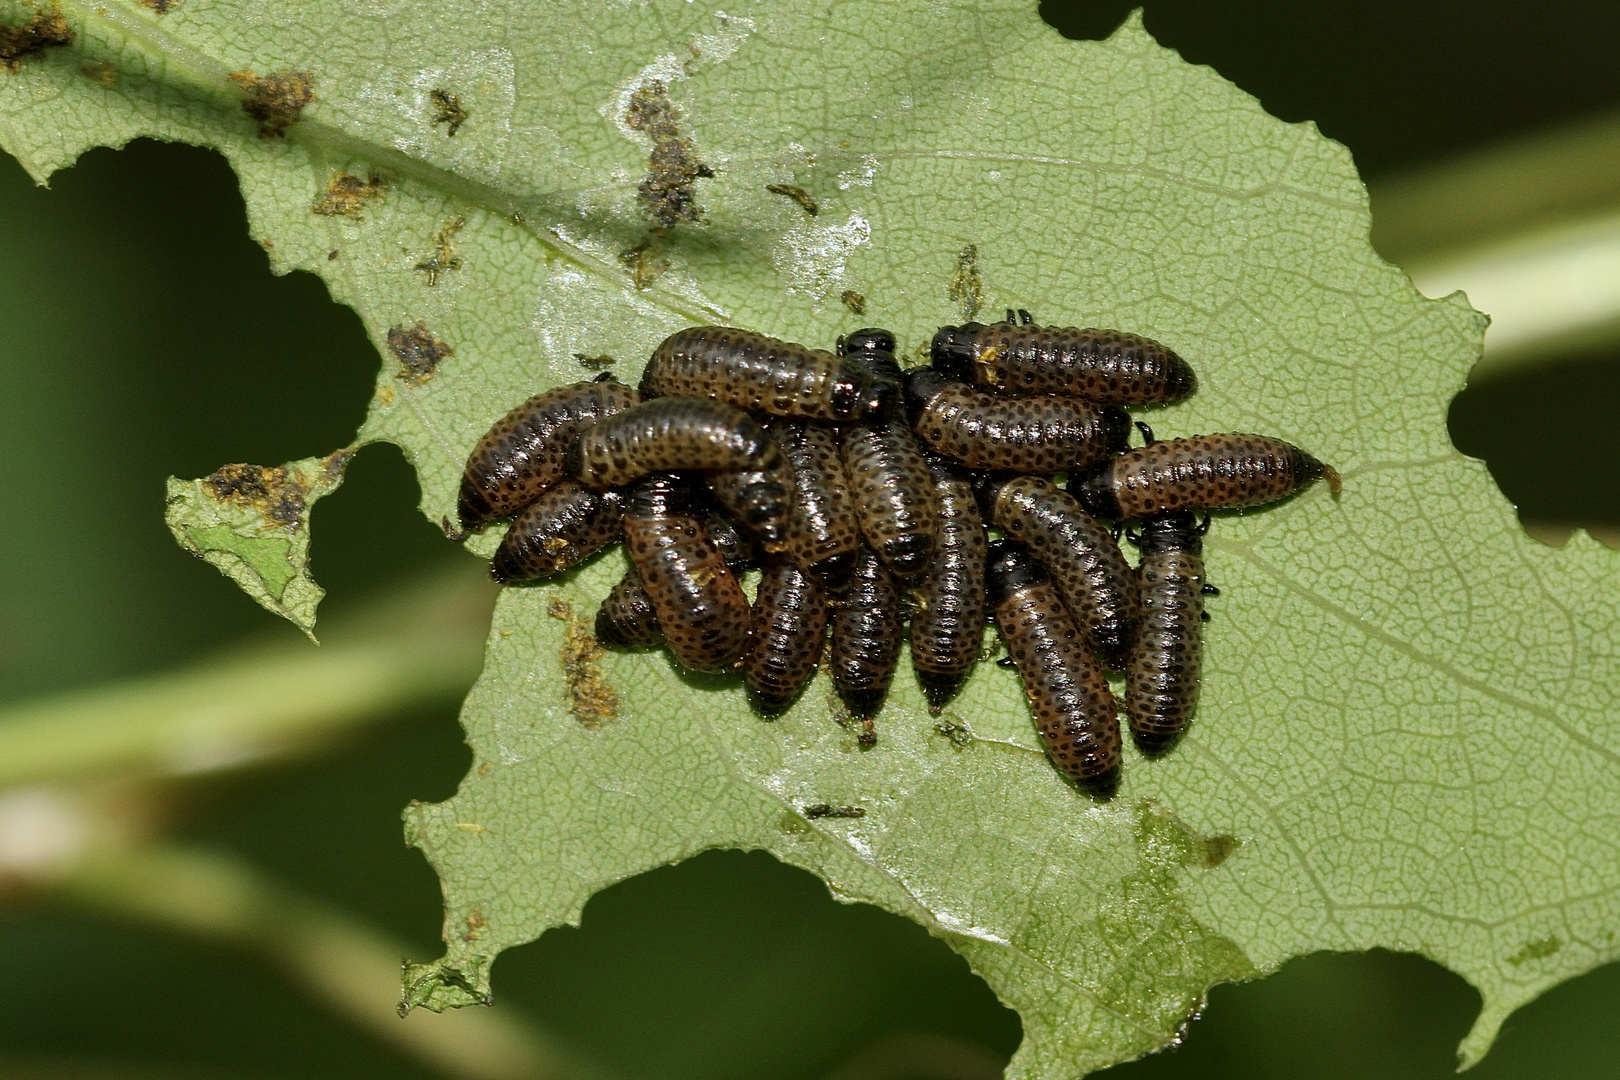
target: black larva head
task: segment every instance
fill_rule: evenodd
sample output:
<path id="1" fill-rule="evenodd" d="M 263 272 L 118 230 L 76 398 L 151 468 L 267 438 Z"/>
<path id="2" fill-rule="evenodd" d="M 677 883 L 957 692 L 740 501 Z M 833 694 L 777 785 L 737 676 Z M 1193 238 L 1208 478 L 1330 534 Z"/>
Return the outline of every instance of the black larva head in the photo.
<path id="1" fill-rule="evenodd" d="M 1178 550 L 1199 553 L 1202 549 L 1202 531 L 1192 510 L 1185 510 L 1165 513 L 1145 518 L 1141 522 L 1139 546 L 1144 555 Z"/>
<path id="2" fill-rule="evenodd" d="M 1048 580 L 1045 568 L 1021 545 L 1011 540 L 996 540 L 989 545 L 986 568 L 987 601 L 993 606 L 1000 603 L 1019 589 L 1040 584 Z"/>
<path id="3" fill-rule="evenodd" d="M 962 325 L 941 327 L 933 339 L 931 349 L 931 365 L 948 378 L 959 381 L 971 381 L 971 368 L 978 351 L 975 341 L 984 328 L 982 324 L 971 322 Z"/>
<path id="4" fill-rule="evenodd" d="M 1123 453 L 1128 449 L 1132 425 L 1129 413 L 1118 405 L 1105 405 L 1103 409 L 1104 418 L 1103 422 L 1108 454 L 1115 455 Z"/>
<path id="5" fill-rule="evenodd" d="M 836 382 L 832 392 L 832 410 L 836 421 L 859 421 L 885 412 L 896 396 L 892 384 L 876 377 L 871 370 L 854 360 L 847 359 L 840 364 Z"/>
<path id="6" fill-rule="evenodd" d="M 783 486 L 774 482 L 764 481 L 750 484 L 737 494 L 734 509 L 743 525 L 754 533 L 767 551 L 777 550 L 785 542 L 792 496 Z"/>
<path id="7" fill-rule="evenodd" d="M 930 400 L 952 382 L 930 365 L 905 372 L 904 381 L 904 397 L 909 415 L 914 417 L 922 411 Z"/>
<path id="8" fill-rule="evenodd" d="M 887 384 L 890 388 L 889 393 L 898 396 L 903 376 L 894 355 L 895 339 L 893 334 L 885 330 L 869 328 L 839 339 L 838 352 L 871 373 L 879 385 Z"/>
<path id="9" fill-rule="evenodd" d="M 841 594 L 846 591 L 851 582 L 856 560 L 856 553 L 851 551 L 837 553 L 819 561 L 810 567 L 811 573 L 817 576 L 830 593 Z"/>
<path id="10" fill-rule="evenodd" d="M 938 482 L 954 479 L 971 480 L 970 473 L 964 468 L 948 458 L 925 449 L 921 452 L 932 479 Z"/>
<path id="11" fill-rule="evenodd" d="M 1094 653 L 1103 666 L 1113 670 L 1123 670 L 1128 660 L 1131 634 L 1123 624 L 1111 624 L 1103 627 L 1094 627 L 1090 635 Z M 1131 624 L 1133 630 L 1135 625 L 1133 620 Z"/>
<path id="12" fill-rule="evenodd" d="M 856 331 L 840 340 L 839 355 L 850 356 L 860 356 L 865 354 L 878 353 L 893 355 L 896 348 L 896 339 L 894 334 L 881 328 L 866 328 Z"/>
<path id="13" fill-rule="evenodd" d="M 706 514 L 704 519 L 705 527 L 719 549 L 723 561 L 735 571 L 752 566 L 757 554 L 754 543 L 724 511 L 715 509 Z"/>
<path id="14" fill-rule="evenodd" d="M 931 534 L 910 533 L 890 539 L 882 546 L 885 560 L 895 575 L 902 577 L 911 577 L 926 569 L 932 557 L 935 537 Z"/>
<path id="15" fill-rule="evenodd" d="M 984 521 L 991 522 L 994 517 L 996 503 L 1003 485 L 1009 480 L 1020 474 L 1001 472 L 992 472 L 973 470 L 969 477 L 969 482 Z"/>
<path id="16" fill-rule="evenodd" d="M 1085 511 L 1094 517 L 1116 520 L 1120 518 L 1121 510 L 1112 486 L 1113 460 L 1104 460 L 1071 475 L 1067 487 L 1068 492 L 1078 500 Z"/>

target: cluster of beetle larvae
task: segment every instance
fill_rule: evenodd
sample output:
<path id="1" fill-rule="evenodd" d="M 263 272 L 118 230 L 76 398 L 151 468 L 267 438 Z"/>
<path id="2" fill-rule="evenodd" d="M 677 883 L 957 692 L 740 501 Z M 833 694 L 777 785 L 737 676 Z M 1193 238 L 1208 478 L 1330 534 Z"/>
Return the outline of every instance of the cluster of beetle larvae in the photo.
<path id="1" fill-rule="evenodd" d="M 752 708 L 770 718 L 789 708 L 826 655 L 833 685 L 871 745 L 909 616 L 910 657 L 930 708 L 937 716 L 981 658 L 986 615 L 995 618 L 1053 764 L 1085 789 L 1105 798 L 1116 786 L 1122 751 L 1118 708 L 1104 670 L 1125 670 L 1125 710 L 1135 742 L 1149 755 L 1166 751 L 1191 718 L 1198 692 L 1205 579 L 1196 511 L 1270 503 L 1324 477 L 1338 491 L 1335 471 L 1289 443 L 1260 435 L 1225 434 L 1158 440 L 1139 422 L 1147 445 L 1130 449 L 1128 406 L 1181 400 L 1197 381 L 1187 362 L 1157 342 L 1118 331 L 1037 326 L 1026 312 L 1009 312 L 1005 322 L 944 327 L 932 341 L 932 365 L 902 371 L 890 332 L 866 328 L 839 340 L 835 354 L 724 326 L 684 329 L 657 346 L 637 388 L 604 376 L 537 394 L 498 422 L 471 453 L 461 489 L 458 513 L 464 530 L 512 516 L 491 569 L 498 582 L 543 578 L 566 570 L 622 537 L 633 566 L 602 602 L 594 628 L 601 644 L 624 649 L 665 645 L 684 668 L 700 672 L 741 671 Z M 1123 522 L 1139 518 L 1140 565 L 1132 569 L 1117 544 Z M 763 571 L 752 606 L 738 583 L 739 571 L 755 564 Z M 987 525 L 1007 536 L 989 543 Z M 1066 492 L 1051 476 L 1068 474 Z"/>

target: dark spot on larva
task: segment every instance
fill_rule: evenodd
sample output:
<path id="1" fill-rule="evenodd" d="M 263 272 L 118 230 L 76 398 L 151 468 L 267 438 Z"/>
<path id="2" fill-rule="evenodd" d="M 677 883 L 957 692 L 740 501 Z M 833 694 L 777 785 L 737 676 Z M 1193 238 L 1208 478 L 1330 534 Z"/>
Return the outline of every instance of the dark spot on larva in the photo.
<path id="1" fill-rule="evenodd" d="M 423 323 L 417 322 L 414 327 L 394 326 L 387 331 L 387 342 L 389 349 L 402 366 L 396 376 L 410 386 L 416 386 L 432 378 L 440 361 L 453 353 L 453 349 L 427 329 Z"/>
<path id="2" fill-rule="evenodd" d="M 309 72 L 290 72 L 261 76 L 246 70 L 232 73 L 227 77 L 245 91 L 246 97 L 242 104 L 243 111 L 257 123 L 260 137 L 284 137 L 287 128 L 301 119 L 302 109 L 317 98 L 312 88 L 313 75 Z"/>
<path id="3" fill-rule="evenodd" d="M 559 598 L 553 599 L 548 609 L 549 615 L 566 623 L 565 641 L 559 652 L 567 686 L 568 710 L 582 726 L 588 729 L 598 729 L 606 721 L 617 717 L 617 693 L 602 675 L 599 663 L 605 652 L 584 621 L 576 617 L 571 604 Z"/>
<path id="4" fill-rule="evenodd" d="M 19 72 L 23 59 L 49 49 L 71 45 L 76 35 L 59 12 L 36 13 L 28 22 L 16 26 L 0 25 L 0 63 L 11 73 Z"/>
<path id="5" fill-rule="evenodd" d="M 667 268 L 667 262 L 651 240 L 640 243 L 620 253 L 618 257 L 620 262 L 631 275 L 632 282 L 638 290 L 647 288 L 661 276 Z"/>
<path id="6" fill-rule="evenodd" d="M 948 739 L 958 748 L 966 747 L 976 738 L 967 724 L 963 722 L 953 721 L 937 723 L 934 729 L 936 733 Z"/>
<path id="7" fill-rule="evenodd" d="M 843 304 L 853 313 L 857 315 L 864 315 L 866 301 L 864 295 L 852 289 L 842 291 L 840 298 Z"/>
<path id="8" fill-rule="evenodd" d="M 604 354 L 596 356 L 590 356 L 580 353 L 573 353 L 573 357 L 584 369 L 592 371 L 602 371 L 613 366 L 616 362 L 616 358 L 610 355 Z"/>
<path id="9" fill-rule="evenodd" d="M 236 506 L 258 510 L 270 524 L 291 531 L 297 531 L 307 503 L 307 488 L 289 473 L 285 466 L 270 468 L 249 464 L 229 464 L 204 479 L 203 483 L 216 500 Z M 329 474 L 340 474 L 347 458 L 328 469 Z"/>
<path id="10" fill-rule="evenodd" d="M 644 84 L 631 95 L 625 121 L 632 129 L 645 132 L 653 142 L 648 161 L 648 173 L 638 186 L 638 197 L 660 236 L 680 222 L 699 222 L 704 213 L 697 200 L 694 184 L 697 179 L 714 177 L 713 170 L 698 160 L 694 150 L 682 133 L 680 110 L 668 97 L 666 84 L 655 80 Z"/>
<path id="11" fill-rule="evenodd" d="M 179 0 L 140 0 L 141 4 L 152 10 L 159 15 L 164 15 L 179 5 Z"/>
<path id="12" fill-rule="evenodd" d="M 853 819 L 865 817 L 866 811 L 864 807 L 849 805 L 837 805 L 822 803 L 807 806 L 803 808 L 803 815 L 808 819 L 831 818 Z"/>
<path id="13" fill-rule="evenodd" d="M 316 197 L 311 206 L 311 212 L 319 215 L 333 217 L 342 216 L 357 220 L 361 219 L 365 202 L 382 197 L 385 181 L 377 174 L 372 172 L 366 180 L 347 172 L 338 172 L 332 176 L 325 189 Z"/>
<path id="14" fill-rule="evenodd" d="M 469 942 L 479 940 L 482 931 L 487 927 L 487 921 L 482 912 L 481 908 L 474 908 L 468 915 L 466 919 L 466 930 L 460 935 L 463 942 Z"/>
<path id="15" fill-rule="evenodd" d="M 973 321 L 981 309 L 983 301 L 983 285 L 978 266 L 978 253 L 976 245 L 970 243 L 958 254 L 956 270 L 947 283 L 946 292 L 947 298 L 959 305 L 964 323 Z"/>
<path id="16" fill-rule="evenodd" d="M 81 66 L 80 73 L 104 88 L 113 86 L 117 80 L 117 73 L 113 66 L 104 62 Z"/>
<path id="17" fill-rule="evenodd" d="M 768 192 L 790 198 L 801 206 L 805 212 L 812 216 L 816 216 L 819 211 L 818 205 L 812 196 L 801 188 L 788 184 L 770 184 L 765 187 Z"/>
<path id="18" fill-rule="evenodd" d="M 469 117 L 468 111 L 464 108 L 458 95 L 446 89 L 437 88 L 430 91 L 430 100 L 434 111 L 431 122 L 434 126 L 441 123 L 447 124 L 447 137 L 454 137 Z"/>
<path id="19" fill-rule="evenodd" d="M 433 254 L 415 266 L 415 271 L 427 274 L 426 284 L 430 287 L 437 286 L 441 274 L 461 269 L 462 261 L 454 252 L 454 237 L 466 224 L 465 216 L 459 216 L 443 226 L 437 235 Z"/>

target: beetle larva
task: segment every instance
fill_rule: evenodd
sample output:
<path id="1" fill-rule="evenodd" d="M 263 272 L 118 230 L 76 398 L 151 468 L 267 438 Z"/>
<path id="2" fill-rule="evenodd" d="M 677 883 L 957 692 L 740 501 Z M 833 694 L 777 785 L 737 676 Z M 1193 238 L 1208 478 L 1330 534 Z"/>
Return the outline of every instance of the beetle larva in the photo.
<path id="1" fill-rule="evenodd" d="M 1324 477 L 1335 494 L 1342 484 L 1336 471 L 1299 448 L 1281 440 L 1255 434 L 1216 434 L 1154 441 L 1070 478 L 1069 491 L 1095 516 L 1118 520 L 1186 509 L 1212 509 L 1251 506 L 1281 499 Z"/>
<path id="2" fill-rule="evenodd" d="M 499 583 L 542 578 L 568 570 L 620 538 L 623 501 L 618 491 L 597 492 L 567 479 L 548 490 L 516 517 L 491 560 L 491 576 Z"/>
<path id="3" fill-rule="evenodd" d="M 708 398 L 779 416 L 811 418 L 842 422 L 857 421 L 880 411 L 893 390 L 879 385 L 868 369 L 832 354 L 750 331 L 716 326 L 683 329 L 667 338 L 655 350 L 645 370 L 639 389 L 647 397 L 675 395 Z"/>
<path id="4" fill-rule="evenodd" d="M 932 553 L 937 522 L 932 480 L 925 459 L 898 403 L 868 423 L 842 429 L 842 457 L 853 500 L 858 528 L 867 545 L 896 573 L 906 577 L 924 569 Z M 894 337 L 886 331 L 868 328 L 840 340 L 840 349 L 872 370 L 880 380 L 896 386 L 901 375 L 893 355 Z"/>
<path id="5" fill-rule="evenodd" d="M 1117 786 L 1121 754 L 1121 742 L 1116 701 L 1098 661 L 1092 655 L 1082 631 L 1062 603 L 1039 563 L 1012 541 L 992 543 L 987 566 L 987 591 L 999 628 L 1018 673 L 1049 758 L 1059 770 L 1092 793 L 1107 799 Z"/>
<path id="6" fill-rule="evenodd" d="M 786 710 L 813 676 L 821 655 L 828 617 L 827 596 L 820 582 L 790 561 L 784 559 L 768 563 L 762 574 L 752 610 L 752 645 L 744 664 L 744 680 L 750 704 L 761 716 L 776 717 Z"/>
<path id="7" fill-rule="evenodd" d="M 569 475 L 594 488 L 618 487 L 649 473 L 685 470 L 716 471 L 743 470 L 763 472 L 780 491 L 791 491 L 792 480 L 779 447 L 755 419 L 737 407 L 703 398 L 665 397 L 648 401 L 604 419 L 581 432 L 570 442 L 565 462 Z"/>
<path id="8" fill-rule="evenodd" d="M 937 715 L 958 690 L 981 653 L 986 614 L 984 577 L 987 540 L 983 521 L 969 482 L 937 459 L 930 462 L 940 523 L 932 561 L 920 585 L 911 592 L 914 606 L 910 628 L 911 660 L 932 715 Z"/>
<path id="9" fill-rule="evenodd" d="M 1130 427 L 1129 415 L 1117 405 L 1095 405 L 1079 399 L 1050 395 L 1014 398 L 951 381 L 934 369 L 925 367 L 907 373 L 906 392 L 916 434 L 931 450 L 976 469 L 1004 470 L 1022 473 L 1054 473 L 1088 465 L 1126 448 Z"/>
<path id="10" fill-rule="evenodd" d="M 847 593 L 834 602 L 831 617 L 830 673 L 836 690 L 855 718 L 868 719 L 880 708 L 893 678 L 901 642 L 900 597 L 890 571 L 872 551 L 863 545 L 858 553 Z"/>
<path id="11" fill-rule="evenodd" d="M 860 541 L 854 508 L 839 451 L 838 431 L 816 423 L 780 423 L 771 424 L 770 433 L 776 438 L 793 471 L 795 488 L 784 553 L 833 589 L 847 583 Z"/>
<path id="12" fill-rule="evenodd" d="M 772 456 L 777 463 L 770 469 L 724 470 L 708 472 L 706 479 L 710 491 L 723 510 L 758 540 L 760 547 L 768 553 L 780 552 L 786 544 L 791 521 L 791 509 L 794 492 L 790 465 L 778 448 Z"/>
<path id="13" fill-rule="evenodd" d="M 664 640 L 651 599 L 642 583 L 633 563 L 601 603 L 595 621 L 595 636 L 600 644 L 615 649 L 644 648 L 659 644 Z"/>
<path id="14" fill-rule="evenodd" d="M 516 514 L 565 475 L 564 457 L 571 438 L 603 417 L 624 411 L 640 401 L 637 391 L 618 382 L 606 373 L 595 380 L 556 387 L 528 399 L 495 424 L 476 445 L 467 462 L 458 499 L 458 516 L 463 529 L 475 529 L 491 520 Z"/>
<path id="15" fill-rule="evenodd" d="M 1190 365 L 1173 351 L 1148 338 L 1115 330 L 1034 325 L 1025 311 L 1023 325 L 1015 325 L 1012 310 L 1006 321 L 988 325 L 974 323 L 941 328 L 932 341 L 932 365 L 949 378 L 1019 394 L 1062 394 L 1101 403 L 1134 404 L 1179 401 L 1196 390 L 1196 377 Z"/>
<path id="16" fill-rule="evenodd" d="M 749 641 L 749 611 L 747 598 L 694 510 L 692 496 L 681 477 L 655 473 L 637 482 L 626 494 L 623 527 L 625 548 L 636 568 L 672 654 L 683 666 L 695 671 L 722 672 L 731 670 L 744 655 Z"/>
<path id="17" fill-rule="evenodd" d="M 645 648 L 662 643 L 664 639 L 655 610 L 633 562 L 601 603 L 595 620 L 595 635 L 604 646 L 617 649 Z M 704 524 L 726 564 L 733 572 L 751 566 L 757 554 L 753 545 L 729 517 L 717 510 L 710 510 L 704 517 Z"/>
<path id="18" fill-rule="evenodd" d="M 1122 668 L 1138 625 L 1140 610 L 1136 577 L 1111 533 L 1082 509 L 1078 501 L 1044 478 L 1026 476 L 1008 480 L 993 490 L 991 520 L 1012 539 L 1024 544 L 1043 565 L 1068 610 L 1086 630 L 1092 647 L 1106 667 Z"/>
<path id="19" fill-rule="evenodd" d="M 1190 719 L 1198 701 L 1203 603 L 1205 588 L 1201 530 L 1188 510 L 1147 518 L 1141 523 L 1139 573 L 1141 585 L 1142 626 L 1126 667 L 1126 708 L 1130 728 L 1137 746 L 1148 755 L 1162 753 L 1174 743 Z"/>

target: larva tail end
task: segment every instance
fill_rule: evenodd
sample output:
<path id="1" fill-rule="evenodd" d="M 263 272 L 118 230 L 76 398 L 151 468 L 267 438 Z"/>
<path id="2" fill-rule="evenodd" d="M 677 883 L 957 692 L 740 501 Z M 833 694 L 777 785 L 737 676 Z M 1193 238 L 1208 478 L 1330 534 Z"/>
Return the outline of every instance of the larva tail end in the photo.
<path id="1" fill-rule="evenodd" d="M 752 710 L 764 720 L 774 720 L 787 711 L 798 694 L 784 697 L 766 692 L 751 685 L 747 689 L 748 700 Z"/>
<path id="2" fill-rule="evenodd" d="M 598 643 L 606 648 L 621 649 L 626 647 L 626 642 L 606 610 L 598 610 L 594 623 L 594 635 Z"/>
<path id="3" fill-rule="evenodd" d="M 1322 467 L 1323 473 L 1323 477 L 1328 485 L 1330 492 L 1336 495 L 1341 491 L 1342 481 L 1340 476 L 1333 467 L 1325 464 Z"/>
<path id="4" fill-rule="evenodd" d="M 960 690 L 965 680 L 964 675 L 949 675 L 917 669 L 916 676 L 925 698 L 929 714 L 936 717 L 940 715 L 945 705 L 949 703 Z"/>
<path id="5" fill-rule="evenodd" d="M 464 475 L 458 498 L 457 516 L 461 527 L 461 535 L 463 539 L 467 533 L 478 529 L 496 516 L 486 496 L 469 477 Z"/>
<path id="6" fill-rule="evenodd" d="M 1076 778 L 1077 785 L 1084 791 L 1098 801 L 1110 801 L 1117 791 L 1121 773 L 1121 766 L 1115 765 L 1104 771 L 1087 777 Z"/>
<path id="7" fill-rule="evenodd" d="M 1164 401 L 1173 402 L 1184 400 L 1196 391 L 1198 384 L 1196 375 L 1192 367 L 1180 356 L 1166 350 L 1166 357 L 1164 387 Z"/>
<path id="8" fill-rule="evenodd" d="M 1142 754 L 1150 758 L 1158 758 L 1169 752 L 1180 739 L 1181 731 L 1177 730 L 1168 732 L 1139 729 L 1133 725 L 1131 733 L 1135 744 Z"/>

